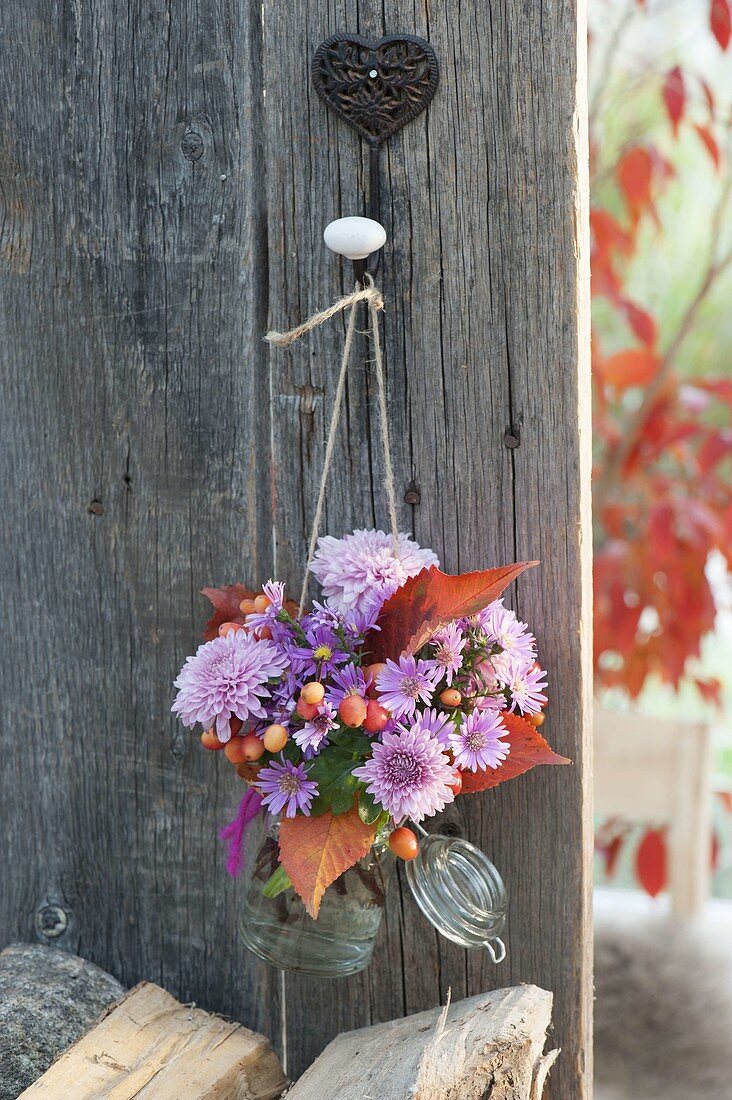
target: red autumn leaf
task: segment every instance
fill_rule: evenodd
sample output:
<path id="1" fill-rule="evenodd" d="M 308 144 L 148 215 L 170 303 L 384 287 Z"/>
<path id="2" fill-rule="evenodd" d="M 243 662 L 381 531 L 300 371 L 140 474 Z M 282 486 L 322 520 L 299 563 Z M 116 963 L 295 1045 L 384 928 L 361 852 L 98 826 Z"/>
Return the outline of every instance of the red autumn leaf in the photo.
<path id="1" fill-rule="evenodd" d="M 732 791 L 728 790 L 724 790 L 722 791 L 716 791 L 717 795 L 727 813 L 732 813 Z"/>
<path id="2" fill-rule="evenodd" d="M 679 66 L 675 66 L 666 74 L 663 86 L 662 94 L 667 113 L 672 125 L 674 136 L 678 134 L 679 123 L 684 113 L 686 98 L 686 93 L 683 73 Z"/>
<path id="3" fill-rule="evenodd" d="M 300 815 L 282 820 L 279 833 L 279 850 L 281 863 L 311 917 L 317 917 L 324 892 L 331 883 L 368 853 L 374 841 L 376 826 L 363 824 L 359 816 L 355 806 L 349 812 L 335 816 L 330 810 L 316 818 Z"/>
<path id="4" fill-rule="evenodd" d="M 710 26 L 713 34 L 723 51 L 727 51 L 732 33 L 732 7 L 729 0 L 711 0 L 710 11 Z"/>
<path id="5" fill-rule="evenodd" d="M 389 658 L 397 660 L 400 654 L 415 652 L 443 625 L 456 619 L 476 614 L 501 595 L 505 588 L 523 572 L 539 562 L 524 562 L 492 569 L 455 575 L 445 574 L 435 566 L 427 568 L 405 582 L 383 605 L 377 621 L 378 630 L 372 631 L 365 640 L 365 647 L 375 662 Z"/>
<path id="6" fill-rule="evenodd" d="M 658 326 L 652 315 L 647 311 L 639 307 L 629 300 L 624 300 L 623 306 L 629 325 L 634 333 L 642 343 L 648 346 L 655 345 L 658 334 Z"/>
<path id="7" fill-rule="evenodd" d="M 705 126 L 694 124 L 694 129 L 705 147 L 716 169 L 720 167 L 720 153 L 719 146 L 709 128 Z"/>
<path id="8" fill-rule="evenodd" d="M 649 829 L 643 837 L 638 847 L 636 855 L 636 872 L 638 880 L 642 886 L 651 897 L 656 897 L 665 888 L 667 881 L 667 850 L 664 830 Z"/>
<path id="9" fill-rule="evenodd" d="M 711 840 L 710 863 L 711 869 L 714 874 L 717 871 L 719 866 L 720 842 L 718 832 L 715 830 L 712 834 Z"/>
<path id="10" fill-rule="evenodd" d="M 708 82 L 703 78 L 699 78 L 706 105 L 711 118 L 713 118 L 715 114 L 715 99 L 711 88 Z"/>
<path id="11" fill-rule="evenodd" d="M 243 623 L 245 618 L 240 609 L 240 602 L 244 599 L 252 599 L 256 594 L 242 585 L 237 584 L 218 588 L 204 588 L 202 592 L 209 600 L 215 609 L 214 614 L 205 625 L 204 634 L 205 641 L 209 641 L 218 636 L 218 629 L 225 622 L 232 622 Z"/>
<path id="12" fill-rule="evenodd" d="M 623 846 L 624 836 L 618 833 L 610 842 L 607 847 L 605 855 L 605 873 L 608 878 L 612 878 L 617 868 L 617 863 Z"/>
<path id="13" fill-rule="evenodd" d="M 569 759 L 555 753 L 533 725 L 525 719 L 505 711 L 501 716 L 508 732 L 501 738 L 510 744 L 510 752 L 506 759 L 498 768 L 475 772 L 463 771 L 461 793 L 466 794 L 486 790 L 497 786 L 524 773 L 538 765 L 563 765 L 572 763 Z"/>
<path id="14" fill-rule="evenodd" d="M 615 171 L 618 184 L 623 194 L 628 210 L 633 220 L 637 220 L 645 208 L 652 207 L 653 158 L 648 148 L 637 145 L 627 150 L 617 163 Z"/>
<path id="15" fill-rule="evenodd" d="M 643 386 L 648 384 L 655 376 L 659 367 L 659 361 L 656 355 L 648 348 L 635 348 L 625 350 L 617 353 L 600 364 L 599 368 L 600 376 L 607 385 L 611 385 L 619 389 L 623 389 L 633 386 Z"/>
<path id="16" fill-rule="evenodd" d="M 704 700 L 722 710 L 722 700 L 721 695 L 722 685 L 719 679 L 715 678 L 711 678 L 703 679 L 695 676 L 694 682 L 699 692 Z"/>

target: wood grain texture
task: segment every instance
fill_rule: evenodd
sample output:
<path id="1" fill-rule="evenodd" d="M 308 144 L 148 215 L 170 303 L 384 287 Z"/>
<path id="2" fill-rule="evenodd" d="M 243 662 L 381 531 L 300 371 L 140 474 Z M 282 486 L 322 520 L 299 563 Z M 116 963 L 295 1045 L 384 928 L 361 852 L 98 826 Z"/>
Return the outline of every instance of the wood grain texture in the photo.
<path id="1" fill-rule="evenodd" d="M 541 1100 L 539 1086 L 556 1058 L 556 1050 L 543 1056 L 547 1030 L 550 1026 L 552 995 L 531 985 L 468 998 L 448 1006 L 337 1036 L 287 1095 L 289 1100 L 494 1100 Z"/>
<path id="2" fill-rule="evenodd" d="M 308 84 L 312 49 L 330 32 L 347 29 L 374 36 L 401 29 L 428 37 L 441 61 L 441 87 L 428 111 L 390 141 L 383 155 L 383 220 L 389 236 L 379 281 L 385 295 L 384 338 L 396 477 L 402 493 L 416 483 L 421 503 L 401 508 L 401 522 L 422 544 L 434 547 L 448 572 L 540 558 L 542 566 L 521 578 L 508 599 L 536 630 L 552 688 L 547 735 L 557 751 L 575 760 L 573 769 L 541 769 L 495 792 L 461 801 L 445 815 L 448 825 L 482 846 L 502 869 L 510 891 L 508 961 L 500 968 L 439 938 L 420 917 L 403 880 L 390 896 L 376 964 L 365 974 L 328 988 L 308 978 L 286 977 L 287 1069 L 295 1077 L 338 1030 L 422 1010 L 443 1001 L 449 987 L 456 999 L 498 985 L 532 982 L 555 993 L 556 1044 L 564 1050 L 546 1094 L 557 1100 L 589 1096 L 591 1073 L 589 692 L 590 595 L 588 277 L 586 136 L 584 118 L 584 11 L 575 1 L 473 5 L 335 0 L 319 5 L 293 0 L 286 5 L 265 5 L 265 71 L 289 74 L 268 82 L 265 118 L 270 257 L 270 325 L 279 329 L 299 322 L 351 286 L 351 273 L 321 247 L 322 228 L 331 218 L 361 213 L 367 164 L 357 136 L 325 110 Z M 271 385 L 277 447 L 273 455 L 277 574 L 298 583 L 322 464 L 323 441 L 344 333 L 336 324 L 286 352 L 272 352 Z M 375 381 L 369 366 L 351 371 L 345 425 L 337 445 L 325 527 L 330 533 L 387 522 L 374 409 Z"/>
<path id="3" fill-rule="evenodd" d="M 271 539 L 266 468 L 270 427 L 262 334 L 266 324 L 266 242 L 261 141 L 260 7 L 242 0 L 112 3 L 108 0 L 8 0 L 0 14 L 3 236 L 0 267 L 2 387 L 2 579 L 5 645 L 0 670 L 3 705 L 13 721 L 4 724 L 0 796 L 3 837 L 0 901 L 0 942 L 35 938 L 36 930 L 59 932 L 51 901 L 68 921 L 60 937 L 40 937 L 99 962 L 129 986 L 144 978 L 279 1038 L 278 976 L 244 950 L 237 933 L 240 887 L 223 873 L 217 829 L 232 816 L 241 790 L 170 714 L 173 676 L 198 641 L 207 603 L 198 593 L 202 585 L 270 573 Z"/>
<path id="4" fill-rule="evenodd" d="M 35 910 L 46 933 L 61 928 L 54 902 L 69 920 L 57 942 L 94 959 L 128 984 L 145 977 L 268 1034 L 286 1051 L 289 1074 L 298 1075 L 338 1031 L 432 1007 L 498 985 L 531 981 L 555 993 L 555 1041 L 564 1051 L 547 1093 L 556 1100 L 590 1094 L 589 549 L 589 402 L 586 183 L 581 0 L 460 4 L 452 0 L 333 0 L 264 5 L 230 0 L 136 0 L 123 10 L 109 0 L 7 0 L 0 13 L 2 130 L 0 267 L 4 505 L 2 575 L 6 614 L 2 691 L 7 714 L 0 794 L 6 836 L 0 926 L 6 939 L 32 936 Z M 279 976 L 244 954 L 236 934 L 238 886 L 226 880 L 213 837 L 237 798 L 232 782 L 170 718 L 170 680 L 198 637 L 204 584 L 265 580 L 272 572 L 298 585 L 316 492 L 342 334 L 338 324 L 287 352 L 265 352 L 260 335 L 300 321 L 352 284 L 322 243 L 322 227 L 335 216 L 362 212 L 368 162 L 355 133 L 326 111 L 309 84 L 309 58 L 320 41 L 335 30 L 418 33 L 430 39 L 441 60 L 441 86 L 429 110 L 390 142 L 382 157 L 383 217 L 389 236 L 381 277 L 387 303 L 384 336 L 396 476 L 421 502 L 402 506 L 401 521 L 453 571 L 537 558 L 543 563 L 508 598 L 536 630 L 552 684 L 547 737 L 576 767 L 539 770 L 504 789 L 457 802 L 445 822 L 485 848 L 503 872 L 510 890 L 509 960 L 500 968 L 437 937 L 418 914 L 403 882 L 391 894 L 375 965 L 365 974 L 335 983 Z M 333 533 L 386 521 L 371 369 L 353 369 L 324 526 Z"/>
<path id="5" fill-rule="evenodd" d="M 145 982 L 134 988 L 104 1014 L 97 1023 L 55 1061 L 43 1075 L 21 1094 L 25 1100 L 54 1100 L 73 1096 L 75 1100 L 225 1100 L 278 1100 L 288 1084 L 269 1041 L 235 1023 L 179 1002 L 159 986 Z"/>

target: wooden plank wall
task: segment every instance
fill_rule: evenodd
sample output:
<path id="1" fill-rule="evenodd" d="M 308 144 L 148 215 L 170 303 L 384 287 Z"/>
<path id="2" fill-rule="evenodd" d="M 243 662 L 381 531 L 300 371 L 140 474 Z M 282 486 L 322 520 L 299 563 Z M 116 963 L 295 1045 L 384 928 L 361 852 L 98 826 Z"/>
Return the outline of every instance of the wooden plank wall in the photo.
<path id="1" fill-rule="evenodd" d="M 555 1043 L 564 1049 L 550 1088 L 555 1099 L 589 1095 L 589 585 L 586 151 L 581 0 L 465 4 L 360 0 L 264 4 L 226 0 L 135 0 L 123 9 L 106 0 L 8 0 L 1 13 L 0 101 L 4 106 L 0 153 L 3 436 L 2 583 L 6 613 L 1 687 L 7 716 L 0 796 L 6 837 L 0 906 L 2 940 L 60 931 L 53 942 L 84 953 L 130 983 L 145 978 L 271 1035 L 296 1075 L 338 1030 L 411 1012 L 498 985 L 532 981 L 555 992 Z M 213 836 L 239 793 L 224 766 L 217 767 L 170 718 L 170 681 L 196 640 L 205 583 L 301 576 L 342 332 L 337 325 L 288 352 L 266 352 L 260 339 L 267 326 L 294 323 L 350 285 L 351 275 L 323 248 L 321 230 L 331 217 L 362 212 L 367 167 L 356 135 L 324 110 L 309 84 L 309 57 L 326 34 L 348 29 L 371 35 L 404 30 L 429 37 L 442 61 L 441 87 L 429 112 L 391 141 L 383 163 L 385 338 L 396 468 L 404 524 L 453 571 L 529 557 L 544 562 L 510 594 L 515 608 L 536 627 L 553 684 L 548 736 L 576 767 L 539 771 L 497 792 L 463 800 L 445 816 L 450 826 L 486 848 L 503 872 L 511 892 L 509 960 L 499 968 L 440 939 L 420 917 L 402 882 L 392 890 L 377 961 L 364 975 L 330 984 L 275 974 L 242 951 L 236 934 L 238 885 L 226 880 Z M 386 521 L 370 368 L 353 369 L 325 525 L 333 533 Z"/>

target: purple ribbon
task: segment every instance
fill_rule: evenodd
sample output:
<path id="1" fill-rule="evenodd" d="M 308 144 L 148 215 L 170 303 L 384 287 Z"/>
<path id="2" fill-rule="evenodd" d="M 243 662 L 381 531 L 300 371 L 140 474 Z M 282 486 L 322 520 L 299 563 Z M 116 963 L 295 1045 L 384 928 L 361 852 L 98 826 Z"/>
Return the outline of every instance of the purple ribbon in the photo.
<path id="1" fill-rule="evenodd" d="M 244 854 L 243 849 L 244 836 L 248 826 L 262 810 L 262 796 L 255 788 L 249 788 L 243 796 L 235 818 L 219 832 L 219 836 L 221 840 L 228 843 L 228 852 L 226 864 L 226 871 L 233 877 L 239 876 L 242 868 Z"/>

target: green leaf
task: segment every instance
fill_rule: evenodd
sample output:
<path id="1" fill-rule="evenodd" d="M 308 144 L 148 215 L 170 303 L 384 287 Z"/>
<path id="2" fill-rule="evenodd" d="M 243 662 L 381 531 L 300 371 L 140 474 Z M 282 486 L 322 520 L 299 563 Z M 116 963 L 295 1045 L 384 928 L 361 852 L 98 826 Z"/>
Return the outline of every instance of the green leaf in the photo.
<path id="1" fill-rule="evenodd" d="M 282 866 L 278 866 L 262 888 L 263 895 L 268 898 L 274 898 L 293 886 L 287 873 Z"/>
<path id="2" fill-rule="evenodd" d="M 359 796 L 358 812 L 361 820 L 366 824 L 374 824 L 382 814 L 383 808 L 380 803 L 376 802 L 373 796 L 364 789 L 360 791 Z"/>
<path id="3" fill-rule="evenodd" d="M 331 743 L 360 758 L 364 758 L 371 750 L 371 739 L 360 730 L 354 730 L 346 728 L 339 728 L 329 733 L 329 739 Z"/>
<path id="4" fill-rule="evenodd" d="M 308 778 L 318 782 L 318 795 L 313 802 L 311 809 L 312 816 L 319 816 L 332 807 L 334 814 L 346 813 L 351 807 L 358 784 L 357 780 L 351 772 L 357 762 L 352 753 L 338 746 L 331 746 L 326 752 L 316 757 L 308 772 Z"/>

